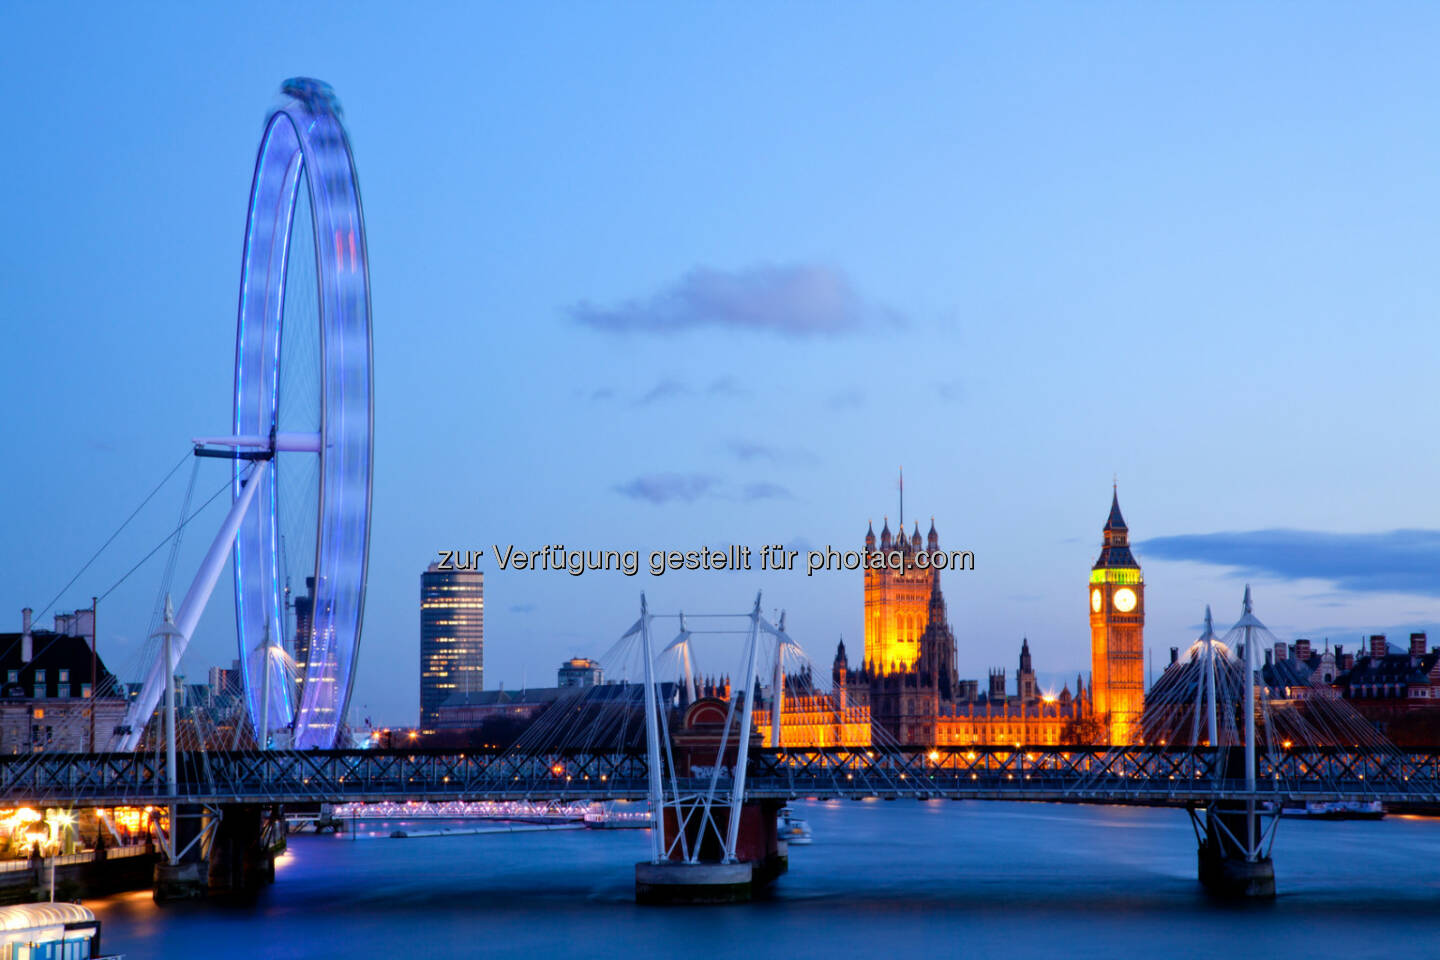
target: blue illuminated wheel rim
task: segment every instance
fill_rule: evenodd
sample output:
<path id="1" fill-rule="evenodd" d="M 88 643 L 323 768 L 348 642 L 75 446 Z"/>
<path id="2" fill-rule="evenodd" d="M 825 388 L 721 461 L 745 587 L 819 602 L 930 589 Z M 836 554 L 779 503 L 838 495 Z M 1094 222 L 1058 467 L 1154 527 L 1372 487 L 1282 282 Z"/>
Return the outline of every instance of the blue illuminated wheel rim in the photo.
<path id="1" fill-rule="evenodd" d="M 367 574 L 372 470 L 372 354 L 367 252 L 362 206 L 351 149 L 332 90 L 320 81 L 297 77 L 282 85 L 283 101 L 268 114 L 257 157 L 248 212 L 238 312 L 233 430 L 236 436 L 271 437 L 272 466 L 236 538 L 234 563 L 238 642 L 247 710 L 256 730 L 289 731 L 290 744 L 299 749 L 334 747 L 345 721 L 358 658 Z M 312 296 L 318 319 L 318 420 L 314 451 L 278 452 L 274 439 L 283 429 L 282 353 L 287 299 L 298 302 Z M 291 458 L 318 458 L 313 571 L 282 569 L 279 493 Z M 307 657 L 296 683 L 272 660 L 266 665 L 266 631 L 272 631 L 271 644 L 289 647 L 296 638 L 283 635 L 294 599 L 286 591 L 302 584 L 302 576 L 313 576 Z M 313 283 L 291 277 L 295 246 L 310 238 L 296 235 L 297 210 L 313 224 Z M 238 496 L 250 463 L 236 460 L 233 493 Z M 262 699 L 268 708 L 267 722 L 261 724 Z M 273 671 L 267 688 L 264 670 Z"/>

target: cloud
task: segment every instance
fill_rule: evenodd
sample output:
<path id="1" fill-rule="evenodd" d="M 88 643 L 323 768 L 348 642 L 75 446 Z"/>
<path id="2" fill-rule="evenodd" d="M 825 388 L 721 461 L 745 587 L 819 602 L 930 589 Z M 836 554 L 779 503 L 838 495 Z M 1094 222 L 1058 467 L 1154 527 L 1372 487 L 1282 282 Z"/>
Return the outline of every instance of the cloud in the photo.
<path id="1" fill-rule="evenodd" d="M 1375 533 L 1341 533 L 1280 529 L 1258 531 L 1179 535 L 1155 538 L 1139 544 L 1147 558 L 1197 562 L 1233 568 L 1242 575 L 1271 577 L 1283 580 L 1318 579 L 1333 582 L 1339 589 L 1355 592 L 1391 592 L 1440 597 L 1440 531 L 1412 529 Z"/>
<path id="2" fill-rule="evenodd" d="M 621 333 L 671 334 L 704 327 L 772 333 L 793 338 L 834 337 L 876 327 L 894 327 L 903 321 L 895 310 L 865 301 L 841 270 L 817 265 L 761 266 L 731 272 L 697 266 L 668 288 L 646 298 L 629 300 L 612 307 L 599 307 L 587 301 L 571 306 L 567 312 L 575 322 L 603 331 Z"/>
<path id="3" fill-rule="evenodd" d="M 738 439 L 731 439 L 726 446 L 736 458 L 744 462 L 754 462 L 759 461 L 777 464 L 814 464 L 818 459 L 815 454 L 802 448 L 783 448 L 763 443 Z"/>
<path id="4" fill-rule="evenodd" d="M 616 491 L 629 498 L 660 504 L 675 501 L 692 502 L 710 493 L 716 484 L 715 478 L 705 474 L 656 473 L 639 476 L 626 483 L 615 486 Z"/>
<path id="5" fill-rule="evenodd" d="M 709 384 L 706 390 L 707 395 L 714 397 L 726 397 L 739 398 L 749 396 L 751 392 L 744 387 L 738 379 L 733 376 L 727 375 L 716 379 Z"/>
<path id="6" fill-rule="evenodd" d="M 635 401 L 637 405 L 647 405 L 661 401 L 688 395 L 691 391 L 685 384 L 673 379 L 667 379 L 661 381 Z"/>
<path id="7" fill-rule="evenodd" d="M 781 485 L 768 482 L 749 483 L 743 488 L 742 498 L 747 501 L 778 499 L 793 499 L 793 496 L 789 490 Z"/>

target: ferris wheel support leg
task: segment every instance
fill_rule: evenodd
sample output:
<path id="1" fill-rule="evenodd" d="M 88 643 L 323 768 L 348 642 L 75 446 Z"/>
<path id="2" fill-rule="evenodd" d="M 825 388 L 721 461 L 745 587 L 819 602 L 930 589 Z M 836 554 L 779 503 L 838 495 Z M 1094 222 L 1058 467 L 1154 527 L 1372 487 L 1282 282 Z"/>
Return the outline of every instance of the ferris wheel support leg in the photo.
<path id="1" fill-rule="evenodd" d="M 259 461 L 238 497 L 234 502 L 177 612 L 176 625 L 184 638 L 175 656 L 176 663 L 207 604 L 227 561 L 239 529 L 240 524 L 264 481 L 271 465 L 270 461 Z"/>
<path id="2" fill-rule="evenodd" d="M 218 581 L 236 537 L 241 523 L 270 469 L 270 461 L 258 461 L 240 494 L 235 500 L 182 602 L 175 619 L 176 636 L 167 665 L 164 655 L 157 655 L 148 672 L 140 696 L 132 703 L 124 721 L 128 731 L 122 734 L 116 747 L 120 751 L 133 751 L 139 743 L 145 727 L 161 698 L 167 673 L 172 674 L 182 657 L 191 635 Z"/>

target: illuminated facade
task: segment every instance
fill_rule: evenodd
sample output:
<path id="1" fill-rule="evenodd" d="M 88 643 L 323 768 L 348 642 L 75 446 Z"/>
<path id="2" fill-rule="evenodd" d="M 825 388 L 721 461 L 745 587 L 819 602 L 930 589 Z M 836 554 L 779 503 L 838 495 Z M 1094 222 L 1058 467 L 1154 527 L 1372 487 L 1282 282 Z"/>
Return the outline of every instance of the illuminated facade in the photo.
<path id="1" fill-rule="evenodd" d="M 933 521 L 923 542 L 917 524 L 912 535 L 891 536 L 887 518 L 878 541 L 871 527 L 865 540 L 867 552 L 899 552 L 904 560 L 899 570 L 884 569 L 879 563 L 864 572 L 865 628 L 864 662 L 857 670 L 850 667 L 843 642 L 839 646 L 832 669 L 833 699 L 840 710 L 865 709 L 871 724 L 872 742 L 912 746 L 1092 743 L 1098 736 L 1082 678 L 1053 696 L 1042 694 L 1036 681 L 1028 641 L 1022 642 L 1014 696 L 1007 693 L 1005 670 L 992 671 L 987 689 L 981 694 L 977 681 L 959 679 L 955 665 L 957 648 L 937 568 L 923 566 L 922 556 L 940 553 L 939 537 Z"/>
<path id="2" fill-rule="evenodd" d="M 991 670 L 987 690 L 980 692 L 976 681 L 958 681 L 953 665 L 956 644 L 946 614 L 943 595 L 937 584 L 931 598 L 931 619 L 921 641 L 922 655 L 916 669 L 876 677 L 867 670 L 849 671 L 842 642 L 838 649 L 832 679 L 837 700 L 848 707 L 867 707 L 873 726 L 873 742 L 918 746 L 1090 744 L 1103 740 L 1103 733 L 1095 723 L 1082 678 L 1077 676 L 1074 694 L 1067 683 L 1056 696 L 1039 692 L 1027 640 L 1022 641 L 1014 695 L 1007 692 L 1005 670 Z"/>
<path id="3" fill-rule="evenodd" d="M 887 553 L 898 551 L 902 556 L 902 568 L 894 571 L 887 566 L 864 570 L 864 661 L 866 669 L 877 676 L 914 670 L 920 658 L 920 639 L 927 625 L 932 587 L 938 581 L 931 571 L 917 567 L 915 559 L 923 549 L 917 522 L 913 536 L 907 538 L 902 528 L 893 539 L 886 518 L 878 543 L 872 526 L 866 531 L 865 551 Z M 938 536 L 932 520 L 925 549 L 931 552 L 939 551 Z"/>
<path id="4" fill-rule="evenodd" d="M 871 719 L 868 707 L 849 704 L 842 706 L 834 693 L 812 691 L 805 693 L 787 693 L 782 703 L 780 746 L 797 748 L 806 747 L 867 746 L 872 742 Z M 771 714 L 768 704 L 754 713 L 752 722 L 763 744 L 771 744 Z"/>
<path id="5" fill-rule="evenodd" d="M 1029 705 L 1006 700 L 957 705 L 953 713 L 942 718 L 937 727 L 936 744 L 941 745 L 1048 745 L 1088 743 L 1091 739 L 1085 720 L 1084 701 L 1072 696 L 1067 686 L 1059 696 L 1042 698 Z"/>
<path id="6" fill-rule="evenodd" d="M 1092 697 L 1095 716 L 1108 727 L 1109 743 L 1130 744 L 1138 734 L 1138 722 L 1144 706 L 1143 634 L 1144 622 L 1144 584 L 1142 572 L 1129 547 L 1127 526 L 1118 506 L 1118 491 L 1113 497 L 1111 510 L 1104 529 L 1102 551 L 1091 572 L 1088 595 L 1092 652 Z"/>
<path id="7" fill-rule="evenodd" d="M 453 693 L 483 690 L 483 572 L 475 570 L 442 570 L 433 562 L 421 576 L 420 631 L 420 725 L 422 733 L 434 733 L 439 717 L 439 708 Z"/>

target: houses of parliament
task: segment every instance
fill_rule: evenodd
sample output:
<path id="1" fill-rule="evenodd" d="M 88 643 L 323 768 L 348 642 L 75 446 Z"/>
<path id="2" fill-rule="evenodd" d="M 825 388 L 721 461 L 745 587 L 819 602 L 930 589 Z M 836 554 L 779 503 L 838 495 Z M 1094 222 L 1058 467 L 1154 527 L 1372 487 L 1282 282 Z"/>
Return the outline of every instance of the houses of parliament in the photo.
<path id="1" fill-rule="evenodd" d="M 1089 575 L 1087 589 L 1092 655 L 1090 683 L 1081 675 L 1055 695 L 1044 694 L 1037 685 L 1028 639 L 1022 640 L 1013 690 L 1009 687 L 1005 669 L 992 669 L 982 690 L 978 680 L 960 680 L 955 666 L 956 640 L 950 623 L 939 571 L 916 562 L 921 553 L 939 551 L 941 542 L 933 521 L 923 541 L 917 522 L 912 534 L 890 532 L 887 518 L 877 539 L 872 525 L 865 536 L 866 551 L 899 552 L 905 562 L 864 570 L 864 649 L 853 665 L 842 640 L 832 666 L 832 708 L 852 720 L 867 713 L 873 741 L 913 745 L 1129 743 L 1143 707 L 1144 580 L 1128 542 L 1128 530 L 1115 493 L 1102 534 L 1101 552 Z"/>

